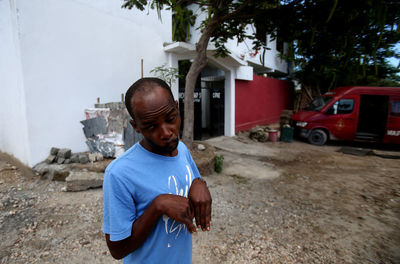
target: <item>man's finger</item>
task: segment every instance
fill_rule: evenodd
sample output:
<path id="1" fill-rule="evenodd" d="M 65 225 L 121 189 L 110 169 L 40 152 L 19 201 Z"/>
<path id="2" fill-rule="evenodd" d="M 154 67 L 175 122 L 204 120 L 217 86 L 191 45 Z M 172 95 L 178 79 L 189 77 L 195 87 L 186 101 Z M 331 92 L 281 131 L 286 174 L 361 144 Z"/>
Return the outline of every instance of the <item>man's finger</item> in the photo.
<path id="1" fill-rule="evenodd" d="M 211 216 L 211 209 L 212 205 L 211 202 L 207 204 L 206 207 L 206 228 L 208 232 L 210 230 Z"/>
<path id="2" fill-rule="evenodd" d="M 202 230 L 205 231 L 207 226 L 206 225 L 206 204 L 203 203 L 201 207 L 201 213 L 200 217 L 201 225 Z"/>
<path id="3" fill-rule="evenodd" d="M 200 216 L 201 218 L 201 209 L 199 205 L 197 203 L 195 206 L 194 204 L 195 210 L 195 218 L 197 227 L 200 227 L 201 225 Z"/>
<path id="4" fill-rule="evenodd" d="M 184 223 L 186 227 L 191 234 L 197 231 L 197 230 L 192 221 L 193 220 L 185 219 Z"/>

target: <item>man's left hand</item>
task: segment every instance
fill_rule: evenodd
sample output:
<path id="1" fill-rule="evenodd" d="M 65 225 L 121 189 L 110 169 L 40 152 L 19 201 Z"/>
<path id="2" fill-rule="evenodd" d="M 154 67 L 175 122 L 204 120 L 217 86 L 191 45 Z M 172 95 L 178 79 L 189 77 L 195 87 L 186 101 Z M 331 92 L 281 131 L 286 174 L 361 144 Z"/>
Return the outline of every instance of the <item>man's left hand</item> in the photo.
<path id="1" fill-rule="evenodd" d="M 189 198 L 193 211 L 194 211 L 195 219 L 197 227 L 201 227 L 202 231 L 210 230 L 211 215 L 211 211 L 212 199 L 210 193 L 206 184 L 202 179 L 196 178 L 192 183 L 189 192 Z"/>

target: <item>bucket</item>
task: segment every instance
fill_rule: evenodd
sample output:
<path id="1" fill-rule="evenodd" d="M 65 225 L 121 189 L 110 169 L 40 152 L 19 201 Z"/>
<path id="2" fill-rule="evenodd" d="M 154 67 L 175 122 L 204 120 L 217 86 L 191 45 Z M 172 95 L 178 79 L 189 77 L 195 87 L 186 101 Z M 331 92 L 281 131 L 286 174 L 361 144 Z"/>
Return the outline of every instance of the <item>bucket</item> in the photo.
<path id="1" fill-rule="evenodd" d="M 269 138 L 268 136 L 269 141 L 274 142 L 278 141 L 278 131 L 276 130 L 270 130 L 269 133 Z"/>

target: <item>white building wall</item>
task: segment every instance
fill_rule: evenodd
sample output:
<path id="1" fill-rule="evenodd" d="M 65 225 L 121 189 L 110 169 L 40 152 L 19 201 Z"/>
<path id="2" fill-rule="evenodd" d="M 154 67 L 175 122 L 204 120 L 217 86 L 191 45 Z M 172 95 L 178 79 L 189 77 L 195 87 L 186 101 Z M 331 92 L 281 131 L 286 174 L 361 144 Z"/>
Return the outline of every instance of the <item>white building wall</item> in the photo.
<path id="1" fill-rule="evenodd" d="M 25 102 L 25 95 L 23 87 L 23 77 L 22 77 L 18 30 L 15 4 L 13 0 L 8 1 L 0 1 L 0 150 L 12 154 L 23 162 L 28 164 L 29 158 L 29 146 L 27 130 Z"/>
<path id="2" fill-rule="evenodd" d="M 265 51 L 264 58 L 264 66 L 260 60 L 260 56 L 263 56 L 263 50 L 259 50 L 257 54 L 253 49 L 252 40 L 247 39 L 243 42 L 239 43 L 237 38 L 232 39 L 227 41 L 226 45 L 227 49 L 231 52 L 232 56 L 239 58 L 256 65 L 262 66 L 268 69 L 273 71 L 277 70 L 281 72 L 287 72 L 287 63 L 279 58 L 279 52 L 276 48 L 276 40 L 271 40 L 270 36 L 266 37 L 268 41 L 266 46 L 270 49 Z M 190 5 L 188 8 L 190 9 L 198 16 L 194 26 L 191 29 L 191 37 L 188 43 L 194 44 L 198 41 L 201 35 L 200 30 L 195 30 L 200 27 L 201 23 L 207 16 L 206 12 L 202 12 L 200 8 L 196 5 Z M 246 28 L 246 34 L 251 35 L 255 33 L 255 27 L 249 24 Z"/>
<path id="3" fill-rule="evenodd" d="M 93 106 L 99 96 L 102 103 L 121 100 L 121 96 L 133 82 L 140 78 L 140 60 L 144 59 L 144 76 L 150 76 L 150 70 L 169 61 L 163 50 L 163 42 L 171 42 L 171 12 L 162 11 L 162 23 L 158 18 L 156 11 L 144 11 L 120 9 L 122 2 L 118 1 L 98 0 L 18 0 L 17 7 L 19 43 L 22 65 L 22 77 L 18 77 L 17 69 L 13 69 L 13 73 L 16 77 L 10 77 L 10 81 L 16 79 L 24 82 L 20 90 L 25 91 L 27 130 L 29 142 L 28 146 L 28 164 L 33 165 L 45 159 L 52 146 L 70 148 L 75 152 L 87 150 L 80 120 L 84 119 L 84 109 Z M 4 143 L 10 141 L 10 135 L 3 132 L 1 138 Z M 7 84 L 7 91 L 14 90 L 12 84 Z M 2 112 L 12 110 L 1 106 Z M 6 123 L 12 118 L 6 117 Z"/>

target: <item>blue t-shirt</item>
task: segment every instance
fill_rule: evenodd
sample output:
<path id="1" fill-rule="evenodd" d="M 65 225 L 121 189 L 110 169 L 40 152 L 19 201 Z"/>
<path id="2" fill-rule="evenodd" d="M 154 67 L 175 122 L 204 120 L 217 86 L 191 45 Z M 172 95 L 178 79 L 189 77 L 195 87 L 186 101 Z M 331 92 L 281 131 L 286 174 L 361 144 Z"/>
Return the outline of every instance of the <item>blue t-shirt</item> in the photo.
<path id="1" fill-rule="evenodd" d="M 187 148 L 183 143 L 179 142 L 177 156 L 173 157 L 162 156 L 148 151 L 137 143 L 109 165 L 105 172 L 103 185 L 104 199 L 103 232 L 110 235 L 110 241 L 120 241 L 130 236 L 133 222 L 139 217 L 156 197 L 161 194 L 172 194 L 187 197 L 193 179 L 201 176 Z M 136 250 L 125 257 L 123 263 L 191 263 L 192 255 L 192 237 L 185 225 L 163 215 L 159 220 L 144 244 Z"/>

